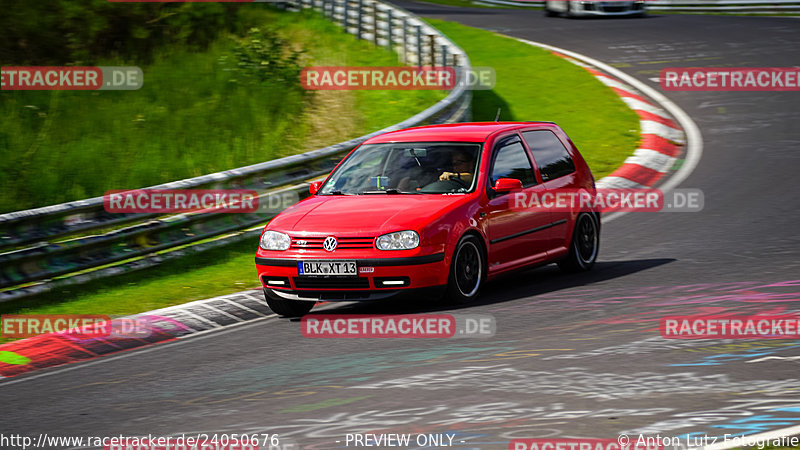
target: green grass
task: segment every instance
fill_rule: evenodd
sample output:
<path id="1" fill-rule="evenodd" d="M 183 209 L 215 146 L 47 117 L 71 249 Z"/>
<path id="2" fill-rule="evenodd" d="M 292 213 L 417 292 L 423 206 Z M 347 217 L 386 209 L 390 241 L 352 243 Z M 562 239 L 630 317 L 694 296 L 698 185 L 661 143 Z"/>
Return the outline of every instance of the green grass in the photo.
<path id="1" fill-rule="evenodd" d="M 394 108 L 386 108 L 387 96 L 384 92 L 320 91 L 306 95 L 273 82 L 245 83 L 231 70 L 238 63 L 233 51 L 240 36 L 228 35 L 220 37 L 206 52 L 191 52 L 181 48 L 162 48 L 151 65 L 144 66 L 144 85 L 139 91 L 5 91 L 0 94 L 0 201 L 0 212 L 19 210 L 101 195 L 107 190 L 143 187 L 256 163 L 336 143 L 389 125 L 407 117 L 409 111 L 420 111 L 445 95 L 438 91 L 395 91 L 391 95 Z M 346 34 L 318 14 L 278 12 L 253 3 L 240 8 L 244 31 L 253 26 L 274 29 L 304 51 L 302 65 L 398 65 L 396 55 Z M 139 65 L 134 61 L 112 60 L 97 65 Z M 365 113 L 374 110 L 385 111 L 379 115 Z"/>
<path id="2" fill-rule="evenodd" d="M 473 116 L 475 120 L 493 120 L 498 106 L 502 107 L 502 120 L 536 120 L 555 121 L 563 127 L 580 148 L 596 175 L 607 174 L 633 152 L 638 142 L 638 117 L 610 90 L 581 68 L 539 49 L 487 32 L 447 22 L 430 21 L 466 50 L 475 66 L 493 66 L 497 72 L 497 86 L 491 91 L 474 91 Z M 0 304 L 0 313 L 58 313 L 129 314 L 238 291 L 259 286 L 253 260 L 257 242 L 245 242 L 208 251 L 187 261 L 171 261 L 154 268 L 62 289 L 33 298 L 7 304 Z M 382 113 L 366 120 L 366 124 L 395 110 L 397 121 L 421 109 L 405 108 L 394 91 L 386 91 L 381 94 L 385 101 L 398 103 L 376 107 Z M 355 102 L 366 102 L 363 97 L 357 96 Z"/>
<path id="3" fill-rule="evenodd" d="M 497 85 L 492 91 L 475 91 L 473 99 L 473 115 L 476 120 L 494 120 L 498 106 L 502 109 L 501 120 L 552 121 L 560 125 L 576 144 L 597 178 L 607 175 L 621 164 L 624 159 L 632 154 L 639 141 L 639 118 L 612 90 L 601 83 L 587 71 L 547 51 L 496 34 L 450 22 L 429 19 L 430 24 L 443 32 L 466 51 L 473 66 L 487 66 L 496 69 Z"/>
<path id="4" fill-rule="evenodd" d="M 189 258 L 181 258 L 165 262 L 153 269 L 146 269 L 117 276 L 93 281 L 86 284 L 66 287 L 37 296 L 34 307 L 22 306 L 31 299 L 0 304 L 0 313 L 9 314 L 13 312 L 40 314 L 74 314 L 78 313 L 115 315 L 130 314 L 234 292 L 258 286 L 254 257 L 257 244 L 251 241 L 244 241 L 193 255 Z"/>

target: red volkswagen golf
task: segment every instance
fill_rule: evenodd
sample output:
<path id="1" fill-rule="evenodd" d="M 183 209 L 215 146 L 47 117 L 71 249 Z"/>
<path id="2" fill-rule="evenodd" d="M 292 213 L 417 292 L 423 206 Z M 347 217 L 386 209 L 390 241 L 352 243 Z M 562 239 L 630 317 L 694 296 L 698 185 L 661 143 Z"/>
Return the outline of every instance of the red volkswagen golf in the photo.
<path id="1" fill-rule="evenodd" d="M 561 189 L 595 191 L 593 176 L 574 144 L 556 124 L 544 122 L 518 122 L 514 123 L 469 123 L 427 126 L 391 132 L 369 139 L 343 159 L 324 182 L 311 183 L 311 196 L 281 212 L 264 228 L 255 260 L 268 304 L 279 315 L 300 316 L 310 311 L 316 301 L 355 301 L 385 298 L 396 294 L 430 290 L 452 301 L 463 302 L 476 298 L 484 281 L 515 269 L 556 262 L 565 271 L 590 270 L 598 256 L 600 216 L 593 212 L 520 207 L 515 200 Z"/>

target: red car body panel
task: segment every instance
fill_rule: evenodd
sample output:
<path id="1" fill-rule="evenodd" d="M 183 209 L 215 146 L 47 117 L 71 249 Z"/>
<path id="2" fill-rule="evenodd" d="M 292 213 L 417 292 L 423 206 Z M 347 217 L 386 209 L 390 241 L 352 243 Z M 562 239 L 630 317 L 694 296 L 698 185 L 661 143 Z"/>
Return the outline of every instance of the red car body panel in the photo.
<path id="1" fill-rule="evenodd" d="M 285 233 L 292 237 L 292 246 L 287 250 L 265 250 L 259 247 L 256 254 L 257 272 L 264 287 L 275 292 L 312 294 L 323 293 L 318 299 L 337 300 L 326 295 L 338 292 L 398 292 L 416 288 L 439 287 L 447 285 L 451 261 L 458 242 L 466 232 L 480 236 L 486 257 L 486 275 L 490 279 L 508 271 L 556 261 L 567 254 L 577 213 L 509 209 L 509 194 L 490 198 L 487 189 L 495 144 L 511 136 L 518 136 L 530 158 L 536 178 L 536 185 L 522 189 L 527 194 L 561 188 L 583 188 L 594 193 L 594 179 L 587 165 L 573 143 L 557 125 L 547 122 L 491 122 L 426 126 L 381 134 L 361 144 L 416 142 L 471 142 L 483 144 L 477 174 L 477 188 L 472 192 L 462 194 L 392 195 L 313 195 L 288 208 L 269 222 L 265 229 Z M 520 131 L 551 130 L 567 150 L 576 168 L 573 173 L 551 180 L 544 180 Z M 359 282 L 340 287 L 333 285 L 315 287 L 299 278 L 297 261 L 310 260 L 356 260 L 359 268 Z M 420 246 L 411 250 L 378 250 L 373 242 L 381 234 L 414 229 L 420 236 Z M 375 281 L 384 277 L 408 278 L 408 284 L 401 287 L 382 287 Z M 321 249 L 321 239 L 333 235 L 341 242 L 333 252 Z M 286 278 L 288 285 L 278 286 L 264 280 Z M 294 244 L 299 240 L 308 242 L 302 249 Z"/>

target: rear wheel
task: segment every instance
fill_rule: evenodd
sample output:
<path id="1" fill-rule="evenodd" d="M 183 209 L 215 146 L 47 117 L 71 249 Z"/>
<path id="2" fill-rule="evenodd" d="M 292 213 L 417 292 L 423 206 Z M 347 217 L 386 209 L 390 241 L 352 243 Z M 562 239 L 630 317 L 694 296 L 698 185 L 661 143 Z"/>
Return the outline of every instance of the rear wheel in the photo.
<path id="1" fill-rule="evenodd" d="M 480 241 L 474 236 L 468 235 L 461 238 L 456 248 L 451 264 L 446 296 L 449 301 L 455 303 L 465 303 L 473 300 L 478 297 L 480 288 L 484 277 L 483 256 Z"/>
<path id="2" fill-rule="evenodd" d="M 574 272 L 587 271 L 591 269 L 596 261 L 599 249 L 599 225 L 597 217 L 593 214 L 585 213 L 581 213 L 577 217 L 567 257 L 558 263 L 559 267 L 566 272 Z"/>
<path id="3" fill-rule="evenodd" d="M 308 313 L 316 303 L 312 301 L 305 301 L 282 299 L 277 299 L 270 296 L 265 289 L 264 292 L 265 298 L 268 305 L 273 312 L 284 317 L 300 317 Z"/>
<path id="4" fill-rule="evenodd" d="M 548 5 L 548 2 L 545 2 L 544 10 L 547 17 L 553 17 L 558 15 L 558 12 L 550 9 Z"/>

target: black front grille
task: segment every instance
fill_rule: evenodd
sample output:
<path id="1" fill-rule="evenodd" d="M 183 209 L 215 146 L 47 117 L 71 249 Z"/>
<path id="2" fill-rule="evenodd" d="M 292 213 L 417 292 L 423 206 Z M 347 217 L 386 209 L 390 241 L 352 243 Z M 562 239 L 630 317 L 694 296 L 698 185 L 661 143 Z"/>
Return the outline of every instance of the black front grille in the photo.
<path id="1" fill-rule="evenodd" d="M 295 288 L 300 289 L 362 289 L 371 287 L 370 286 L 368 277 L 329 278 L 321 277 L 317 278 L 313 277 L 295 277 L 294 279 Z"/>
<path id="2" fill-rule="evenodd" d="M 626 6 L 604 6 L 603 9 L 604 12 L 623 12 L 628 10 L 629 8 Z"/>
<path id="3" fill-rule="evenodd" d="M 374 237 L 337 237 L 337 245 L 336 249 L 369 249 L 374 247 Z M 323 249 L 323 242 L 326 237 L 292 237 L 291 248 L 296 249 Z"/>

